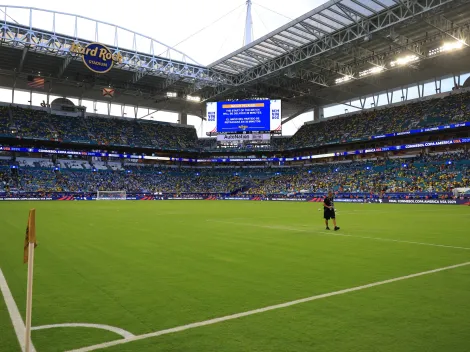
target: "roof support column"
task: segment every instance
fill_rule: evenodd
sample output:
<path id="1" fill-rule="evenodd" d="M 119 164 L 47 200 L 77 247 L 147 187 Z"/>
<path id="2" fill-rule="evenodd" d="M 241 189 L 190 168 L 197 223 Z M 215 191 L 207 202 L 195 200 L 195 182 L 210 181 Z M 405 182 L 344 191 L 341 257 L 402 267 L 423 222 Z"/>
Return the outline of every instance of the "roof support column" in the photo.
<path id="1" fill-rule="evenodd" d="M 50 96 L 52 89 L 52 80 L 49 80 L 49 88 L 47 92 L 47 101 L 46 106 L 49 107 L 50 107 Z"/>
<path id="2" fill-rule="evenodd" d="M 361 109 L 364 109 L 366 100 L 365 96 L 364 98 L 360 98 L 359 101 L 360 101 Z"/>
<path id="3" fill-rule="evenodd" d="M 63 75 L 65 71 L 71 62 L 72 60 L 72 56 L 67 56 L 62 63 L 57 75 L 58 78 L 61 78 Z"/>
<path id="4" fill-rule="evenodd" d="M 246 45 L 250 44 L 253 40 L 252 18 L 251 13 L 252 0 L 247 0 L 246 2 L 247 8 L 245 26 L 244 45 Z"/>
<path id="5" fill-rule="evenodd" d="M 419 83 L 417 84 L 418 94 L 419 98 L 423 98 L 424 96 L 424 83 Z"/>
<path id="6" fill-rule="evenodd" d="M 316 123 L 317 122 L 324 118 L 324 110 L 322 106 L 317 106 L 314 108 L 313 119 Z"/>
<path id="7" fill-rule="evenodd" d="M 460 86 L 460 74 L 457 75 L 453 74 L 454 88 L 454 89 L 458 89 Z"/>
<path id="8" fill-rule="evenodd" d="M 436 77 L 435 82 L 435 88 L 436 94 L 442 93 L 441 92 L 441 82 L 442 84 L 441 78 L 437 79 Z"/>
<path id="9" fill-rule="evenodd" d="M 393 100 L 393 92 L 392 90 L 389 95 L 389 91 L 387 89 L 386 93 L 387 97 L 387 101 L 388 105 L 392 104 Z"/>
<path id="10" fill-rule="evenodd" d="M 408 97 L 408 87 L 404 88 L 406 89 L 401 88 L 402 95 L 401 98 L 402 101 L 407 101 Z"/>
<path id="11" fill-rule="evenodd" d="M 13 105 L 14 101 L 14 95 L 17 81 L 17 77 L 15 74 L 14 83 L 12 89 L 12 98 L 11 102 Z"/>
<path id="12" fill-rule="evenodd" d="M 372 95 L 373 103 L 371 103 L 371 108 L 372 106 L 376 107 L 378 106 L 379 100 L 380 95 Z"/>
<path id="13" fill-rule="evenodd" d="M 179 124 L 187 125 L 187 113 L 185 112 L 180 112 L 178 115 L 178 120 Z"/>
<path id="14" fill-rule="evenodd" d="M 23 49 L 22 54 L 22 55 L 18 68 L 18 72 L 21 73 L 23 69 L 24 64 L 29 47 L 27 44 Z"/>

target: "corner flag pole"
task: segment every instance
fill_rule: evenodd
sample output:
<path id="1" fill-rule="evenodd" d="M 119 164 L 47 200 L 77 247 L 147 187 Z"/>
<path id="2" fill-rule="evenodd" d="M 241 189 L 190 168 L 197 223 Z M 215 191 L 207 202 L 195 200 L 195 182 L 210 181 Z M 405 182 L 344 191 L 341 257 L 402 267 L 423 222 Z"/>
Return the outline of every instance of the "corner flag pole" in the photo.
<path id="1" fill-rule="evenodd" d="M 28 222 L 25 239 L 24 248 L 24 263 L 28 263 L 27 293 L 26 310 L 25 338 L 25 352 L 31 352 L 31 329 L 32 307 L 32 299 L 33 277 L 34 259 L 34 255 L 35 247 L 37 246 L 36 239 L 35 213 L 35 209 L 31 209 L 29 213 Z"/>

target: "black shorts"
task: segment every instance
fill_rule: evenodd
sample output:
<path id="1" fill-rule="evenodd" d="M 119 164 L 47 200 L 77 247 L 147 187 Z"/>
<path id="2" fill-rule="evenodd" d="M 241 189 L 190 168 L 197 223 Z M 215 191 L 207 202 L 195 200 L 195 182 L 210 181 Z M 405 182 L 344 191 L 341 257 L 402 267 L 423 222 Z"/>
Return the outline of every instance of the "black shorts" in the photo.
<path id="1" fill-rule="evenodd" d="M 331 219 L 335 219 L 335 211 L 333 210 L 328 209 L 324 209 L 324 219 L 328 220 Z"/>

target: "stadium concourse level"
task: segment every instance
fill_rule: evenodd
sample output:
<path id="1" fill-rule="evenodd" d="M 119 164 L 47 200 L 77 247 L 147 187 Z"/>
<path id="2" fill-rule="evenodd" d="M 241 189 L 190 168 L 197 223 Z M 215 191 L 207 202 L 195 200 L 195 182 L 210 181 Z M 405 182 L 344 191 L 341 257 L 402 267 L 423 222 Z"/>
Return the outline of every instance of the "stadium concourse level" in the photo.
<path id="1" fill-rule="evenodd" d="M 266 196 L 275 194 L 286 195 L 323 193 L 329 190 L 345 193 L 372 193 L 377 195 L 403 193 L 451 197 L 453 188 L 470 188 L 470 153 L 466 151 L 453 151 L 453 152 L 404 158 L 307 165 L 298 167 L 214 168 L 192 168 L 133 165 L 107 162 L 96 162 L 92 164 L 80 159 L 60 160 L 56 165 L 45 159 L 30 159 L 24 158 L 13 161 L 4 157 L 0 160 L 0 194 L 18 194 L 24 192 L 87 192 L 124 190 L 130 193 L 214 193 L 236 195 L 255 195 Z"/>
<path id="2" fill-rule="evenodd" d="M 0 108 L 0 138 L 31 138 L 47 140 L 117 146 L 143 147 L 160 150 L 203 151 L 215 150 L 216 146 L 214 139 L 197 139 L 196 129 L 157 122 L 89 116 L 85 118 L 50 114 L 45 111 L 6 106 Z M 303 125 L 293 137 L 272 138 L 272 149 L 281 150 L 296 149 L 357 140 L 367 140 L 370 136 L 388 133 L 408 131 L 412 129 L 438 126 L 453 123 L 470 121 L 470 92 L 453 93 L 444 97 L 427 100 L 330 119 L 321 122 Z"/>

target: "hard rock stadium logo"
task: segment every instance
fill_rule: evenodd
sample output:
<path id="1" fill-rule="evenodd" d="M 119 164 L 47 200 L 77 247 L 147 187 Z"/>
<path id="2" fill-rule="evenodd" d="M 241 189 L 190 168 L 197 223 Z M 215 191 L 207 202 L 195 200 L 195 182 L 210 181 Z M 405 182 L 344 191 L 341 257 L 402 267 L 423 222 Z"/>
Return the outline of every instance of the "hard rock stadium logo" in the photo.
<path id="1" fill-rule="evenodd" d="M 113 54 L 111 50 L 103 44 L 97 43 L 91 43 L 85 46 L 83 46 L 78 43 L 73 43 L 70 48 L 70 52 L 75 53 L 81 55 L 84 63 L 90 70 L 96 73 L 105 73 L 111 70 L 115 62 L 116 63 L 121 63 L 123 59 L 121 53 L 117 53 Z"/>

